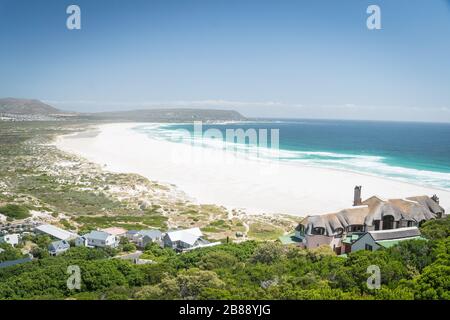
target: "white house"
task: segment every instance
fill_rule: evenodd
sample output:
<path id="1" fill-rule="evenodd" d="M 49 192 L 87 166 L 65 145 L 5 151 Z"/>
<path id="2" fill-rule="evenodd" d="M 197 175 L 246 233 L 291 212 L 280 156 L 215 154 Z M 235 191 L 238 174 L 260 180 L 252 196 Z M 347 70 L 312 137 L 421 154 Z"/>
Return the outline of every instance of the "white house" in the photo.
<path id="1" fill-rule="evenodd" d="M 119 240 L 116 236 L 103 231 L 91 231 L 91 232 L 82 236 L 77 238 L 75 241 L 75 246 L 98 247 L 107 247 L 116 248 L 119 244 Z"/>
<path id="2" fill-rule="evenodd" d="M 0 238 L 0 243 L 7 243 L 11 245 L 11 246 L 15 246 L 18 244 L 19 244 L 20 239 L 20 235 L 18 234 L 8 234 L 1 237 Z"/>
<path id="3" fill-rule="evenodd" d="M 387 248 L 397 244 L 401 241 L 407 240 L 418 239 L 422 239 L 420 231 L 417 227 L 408 227 L 406 228 L 402 228 L 386 230 L 370 231 L 366 233 L 357 240 L 351 245 L 351 252 L 362 250 L 368 250 L 373 251 L 377 250 L 382 247 Z"/>
<path id="4" fill-rule="evenodd" d="M 203 234 L 199 228 L 190 228 L 192 229 L 179 230 L 167 232 L 163 238 L 163 243 L 164 247 L 169 247 L 179 251 L 183 251 L 192 249 L 219 244 L 220 243 L 216 243 L 212 244 L 206 240 L 202 238 Z"/>

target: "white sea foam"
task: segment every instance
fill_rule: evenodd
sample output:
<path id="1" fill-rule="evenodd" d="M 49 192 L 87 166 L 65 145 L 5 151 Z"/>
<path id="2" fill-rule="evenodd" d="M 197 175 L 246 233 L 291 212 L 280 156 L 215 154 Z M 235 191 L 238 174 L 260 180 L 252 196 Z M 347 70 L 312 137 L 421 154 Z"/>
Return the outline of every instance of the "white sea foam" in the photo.
<path id="1" fill-rule="evenodd" d="M 138 173 L 153 180 L 172 183 L 202 203 L 212 203 L 234 208 L 244 208 L 254 212 L 288 213 L 298 215 L 329 213 L 351 206 L 353 201 L 353 189 L 355 185 L 363 185 L 363 195 L 368 197 L 375 194 L 385 198 L 402 198 L 410 196 L 438 194 L 445 209 L 450 207 L 450 192 L 400 181 L 381 177 L 375 172 L 367 175 L 367 168 L 399 175 L 413 175 L 426 182 L 446 178 L 445 174 L 415 171 L 411 173 L 411 169 L 391 167 L 383 163 L 383 159 L 378 157 L 325 153 L 297 152 L 280 150 L 281 161 L 274 161 L 270 150 L 264 150 L 265 156 L 256 158 L 254 153 L 246 154 L 242 151 L 228 152 L 218 148 L 217 142 L 207 141 L 208 147 L 193 145 L 188 141 L 181 143 L 170 142 L 162 134 L 164 126 L 129 124 L 111 124 L 98 126 L 100 132 L 97 136 L 69 139 L 62 137 L 55 144 L 63 150 L 78 154 L 94 162 L 107 165 L 110 171 Z M 322 161 L 315 159 L 311 160 L 311 156 L 333 157 L 333 160 Z M 150 128 L 162 131 L 153 134 L 148 132 Z M 365 168 L 360 173 L 355 173 L 359 168 Z M 171 133 L 166 129 L 166 136 Z M 192 161 L 198 159 L 202 162 Z M 216 158 L 221 162 L 215 162 Z"/>
<path id="2" fill-rule="evenodd" d="M 384 157 L 364 155 L 348 154 L 332 152 L 312 151 L 275 150 L 268 147 L 264 147 L 252 145 L 233 143 L 231 147 L 229 142 L 201 137 L 201 146 L 206 148 L 223 149 L 232 150 L 239 156 L 249 159 L 258 160 L 264 160 L 287 161 L 293 164 L 297 163 L 305 166 L 309 166 L 343 170 L 374 175 L 377 176 L 421 185 L 450 191 L 450 173 L 440 172 L 395 166 L 389 165 Z M 140 126 L 137 131 L 148 134 L 155 139 L 170 140 L 176 131 L 171 128 L 168 129 L 166 125 L 153 125 L 149 126 Z M 179 142 L 187 144 L 194 144 L 198 138 L 192 137 Z"/>

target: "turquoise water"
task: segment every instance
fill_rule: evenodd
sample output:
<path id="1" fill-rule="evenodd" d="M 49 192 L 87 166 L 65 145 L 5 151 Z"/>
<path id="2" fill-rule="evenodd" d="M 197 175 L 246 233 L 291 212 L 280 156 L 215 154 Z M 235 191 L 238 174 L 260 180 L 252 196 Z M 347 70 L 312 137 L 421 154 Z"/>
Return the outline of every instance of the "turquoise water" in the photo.
<path id="1" fill-rule="evenodd" d="M 346 170 L 380 176 L 446 190 L 450 190 L 450 124 L 359 121 L 314 120 L 291 120 L 287 121 L 276 119 L 270 121 L 220 124 L 202 124 L 203 131 L 210 129 L 219 129 L 225 138 L 227 129 L 267 129 L 269 133 L 271 129 L 279 129 L 279 144 L 280 152 L 277 156 L 278 160 L 294 163 L 300 163 L 305 165 Z M 136 129 L 161 139 L 171 139 L 174 130 L 183 129 L 193 133 L 193 124 L 170 124 L 157 127 L 150 127 L 142 126 Z M 244 153 L 255 146 L 250 145 L 247 140 L 245 145 L 240 144 L 237 149 Z M 274 155 L 268 150 L 258 155 L 269 159 Z M 205 142 L 202 144 L 206 147 L 217 147 L 217 145 Z"/>

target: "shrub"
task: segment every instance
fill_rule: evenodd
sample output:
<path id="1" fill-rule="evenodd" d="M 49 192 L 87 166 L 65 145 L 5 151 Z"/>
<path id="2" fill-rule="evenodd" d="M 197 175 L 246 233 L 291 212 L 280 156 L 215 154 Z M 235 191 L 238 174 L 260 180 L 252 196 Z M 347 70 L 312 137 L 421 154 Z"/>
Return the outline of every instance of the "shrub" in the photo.
<path id="1" fill-rule="evenodd" d="M 26 207 L 18 205 L 12 204 L 8 204 L 8 205 L 1 207 L 0 208 L 0 213 L 6 216 L 11 220 L 18 219 L 24 219 L 30 217 L 29 211 Z"/>

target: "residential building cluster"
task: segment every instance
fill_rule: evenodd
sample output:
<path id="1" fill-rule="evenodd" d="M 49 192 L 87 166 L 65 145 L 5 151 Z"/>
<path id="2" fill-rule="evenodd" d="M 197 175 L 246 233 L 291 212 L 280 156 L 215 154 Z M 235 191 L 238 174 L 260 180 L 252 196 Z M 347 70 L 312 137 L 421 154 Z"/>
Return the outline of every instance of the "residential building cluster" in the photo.
<path id="1" fill-rule="evenodd" d="M 143 250 L 148 244 L 155 243 L 164 248 L 170 248 L 180 252 L 208 246 L 213 246 L 221 243 L 217 242 L 212 243 L 203 238 L 203 234 L 199 228 L 195 228 L 162 232 L 156 229 L 136 230 L 128 230 L 116 227 L 96 230 L 80 235 L 49 224 L 43 224 L 35 227 L 32 234 L 39 235 L 47 235 L 53 240 L 48 247 L 49 254 L 55 256 L 61 254 L 70 249 L 71 245 L 92 248 L 117 248 L 120 244 L 122 238 L 127 239 L 131 243 L 135 244 L 137 248 Z M 7 243 L 14 247 L 20 243 L 21 239 L 20 233 L 0 235 L 0 243 Z M 30 234 L 30 232 L 25 233 Z"/>

